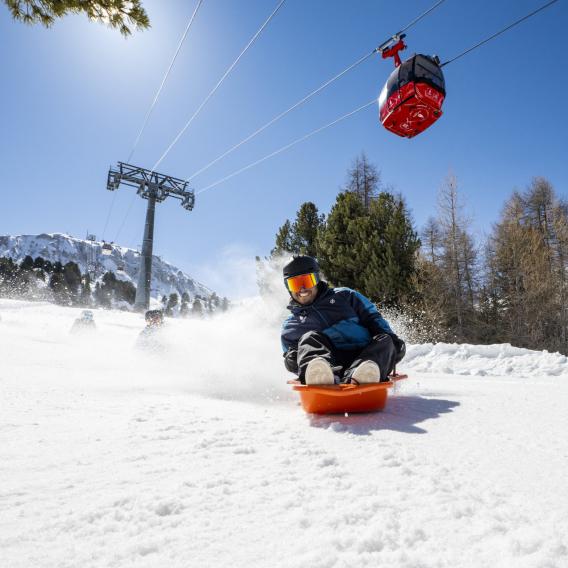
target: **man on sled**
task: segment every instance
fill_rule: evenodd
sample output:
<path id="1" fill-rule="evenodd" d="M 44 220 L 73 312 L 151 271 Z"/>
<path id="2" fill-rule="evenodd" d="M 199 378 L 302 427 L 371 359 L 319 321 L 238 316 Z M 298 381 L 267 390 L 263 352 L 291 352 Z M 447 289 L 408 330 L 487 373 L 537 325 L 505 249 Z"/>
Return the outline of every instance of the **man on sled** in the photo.
<path id="1" fill-rule="evenodd" d="M 348 288 L 332 288 L 319 277 L 320 268 L 315 258 L 308 256 L 295 256 L 283 269 L 284 282 L 292 298 L 288 306 L 291 314 L 283 323 L 281 337 L 284 354 L 285 365 L 288 371 L 295 373 L 303 384 L 318 385 L 345 383 L 376 383 L 388 380 L 388 376 L 405 354 L 406 349 L 404 341 L 395 334 L 372 302 L 360 293 Z"/>

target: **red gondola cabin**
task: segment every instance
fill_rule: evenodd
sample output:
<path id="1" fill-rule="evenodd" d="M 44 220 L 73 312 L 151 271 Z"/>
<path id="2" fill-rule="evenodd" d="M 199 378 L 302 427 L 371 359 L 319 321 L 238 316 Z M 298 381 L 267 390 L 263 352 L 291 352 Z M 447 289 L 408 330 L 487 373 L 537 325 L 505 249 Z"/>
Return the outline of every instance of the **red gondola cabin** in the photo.
<path id="1" fill-rule="evenodd" d="M 385 84 L 378 99 L 380 121 L 386 129 L 402 137 L 412 138 L 432 125 L 442 114 L 441 108 L 446 94 L 444 77 L 437 58 L 420 54 L 416 54 L 396 67 Z"/>

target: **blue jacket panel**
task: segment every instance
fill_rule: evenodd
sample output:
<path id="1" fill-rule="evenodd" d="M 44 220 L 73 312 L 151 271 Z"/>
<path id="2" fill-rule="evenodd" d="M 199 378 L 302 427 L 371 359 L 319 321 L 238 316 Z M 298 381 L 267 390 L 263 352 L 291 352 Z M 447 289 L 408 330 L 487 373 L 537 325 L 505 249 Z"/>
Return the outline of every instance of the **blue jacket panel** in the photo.
<path id="1" fill-rule="evenodd" d="M 374 304 L 360 293 L 348 288 L 330 288 L 322 281 L 318 286 L 319 290 L 317 298 L 312 304 L 304 306 L 292 300 L 288 306 L 291 314 L 283 323 L 281 335 L 282 345 L 284 352 L 297 347 L 299 339 L 308 331 L 318 331 L 324 333 L 336 348 L 342 350 L 352 350 L 361 349 L 368 345 L 372 337 L 380 333 L 393 333 L 389 325 L 378 311 Z"/>

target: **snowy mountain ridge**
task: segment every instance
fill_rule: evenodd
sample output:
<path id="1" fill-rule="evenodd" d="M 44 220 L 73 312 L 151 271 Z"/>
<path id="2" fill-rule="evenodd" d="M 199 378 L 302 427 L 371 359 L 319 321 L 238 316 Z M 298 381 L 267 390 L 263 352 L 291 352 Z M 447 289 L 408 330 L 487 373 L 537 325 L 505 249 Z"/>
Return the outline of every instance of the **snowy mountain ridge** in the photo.
<path id="1" fill-rule="evenodd" d="M 15 261 L 21 261 L 28 255 L 34 258 L 41 257 L 52 262 L 60 261 L 63 265 L 71 261 L 77 263 L 83 274 L 93 268 L 97 278 L 108 271 L 113 271 L 120 280 L 129 280 L 137 285 L 140 253 L 135 250 L 111 243 L 110 255 L 102 255 L 103 242 L 80 239 L 63 233 L 42 233 L 37 235 L 0 236 L 0 257 L 8 257 Z M 154 254 L 152 266 L 151 296 L 157 298 L 174 293 L 181 294 L 188 292 L 193 300 L 197 294 L 206 298 L 212 294 L 211 290 L 174 266 Z"/>

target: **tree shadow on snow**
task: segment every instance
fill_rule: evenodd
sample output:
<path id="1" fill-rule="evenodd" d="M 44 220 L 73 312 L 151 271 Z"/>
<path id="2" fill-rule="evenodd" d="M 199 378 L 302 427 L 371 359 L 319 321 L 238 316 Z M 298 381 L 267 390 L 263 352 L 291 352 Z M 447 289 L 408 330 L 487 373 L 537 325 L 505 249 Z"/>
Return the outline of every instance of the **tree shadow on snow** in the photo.
<path id="1" fill-rule="evenodd" d="M 389 398 L 383 411 L 372 413 L 341 415 L 309 415 L 310 426 L 320 428 L 328 428 L 340 432 L 346 432 L 358 435 L 369 435 L 372 431 L 387 430 L 416 434 L 424 434 L 428 431 L 416 425 L 427 420 L 438 418 L 442 415 L 452 412 L 455 407 L 460 406 L 459 402 L 449 400 L 400 395 Z"/>

